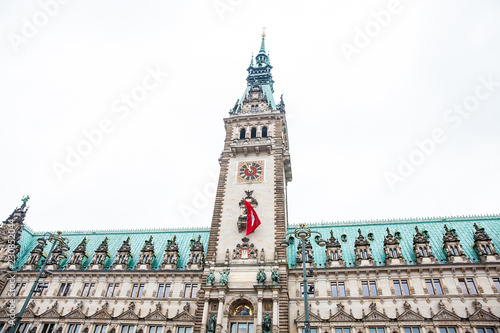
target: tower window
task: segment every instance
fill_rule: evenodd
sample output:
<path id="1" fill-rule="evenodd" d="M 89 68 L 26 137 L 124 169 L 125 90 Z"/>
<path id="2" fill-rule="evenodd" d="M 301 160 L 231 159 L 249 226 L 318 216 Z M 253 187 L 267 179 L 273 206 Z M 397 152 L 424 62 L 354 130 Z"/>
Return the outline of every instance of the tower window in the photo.
<path id="1" fill-rule="evenodd" d="M 240 139 L 245 139 L 246 133 L 246 131 L 243 127 L 240 131 Z"/>
<path id="2" fill-rule="evenodd" d="M 263 127 L 262 130 L 262 136 L 263 138 L 267 137 L 268 133 L 267 135 L 267 127 Z"/>
<path id="3" fill-rule="evenodd" d="M 251 131 L 251 138 L 256 138 L 256 128 L 252 128 Z"/>

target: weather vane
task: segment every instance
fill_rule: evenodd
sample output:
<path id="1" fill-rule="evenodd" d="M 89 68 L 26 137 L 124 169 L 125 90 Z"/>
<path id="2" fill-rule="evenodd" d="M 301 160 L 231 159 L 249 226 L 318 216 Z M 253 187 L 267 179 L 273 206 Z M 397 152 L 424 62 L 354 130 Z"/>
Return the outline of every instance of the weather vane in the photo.
<path id="1" fill-rule="evenodd" d="M 265 31 L 266 27 L 263 27 L 263 30 L 262 37 L 266 37 Z"/>

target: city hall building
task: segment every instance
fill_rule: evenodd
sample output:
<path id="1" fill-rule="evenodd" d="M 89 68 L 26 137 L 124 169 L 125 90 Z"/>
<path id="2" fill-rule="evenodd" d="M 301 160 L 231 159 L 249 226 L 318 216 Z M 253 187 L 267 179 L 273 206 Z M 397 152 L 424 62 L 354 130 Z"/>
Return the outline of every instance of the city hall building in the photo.
<path id="1" fill-rule="evenodd" d="M 42 232 L 33 232 L 29 227 L 29 215 L 26 200 L 2 223 L 0 245 L 0 333 L 8 332 L 12 324 L 12 315 L 19 312 L 44 264 L 45 269 L 23 314 L 17 333 L 254 333 L 302 332 L 306 325 L 306 309 L 312 333 L 500 333 L 500 215 L 308 224 L 300 230 L 312 233 L 302 249 L 299 226 L 287 224 L 287 183 L 293 180 L 284 99 L 274 100 L 272 69 L 262 36 L 261 49 L 249 65 L 246 89 L 224 120 L 225 137 L 220 161 L 220 171 L 211 225 L 204 228 L 64 232 L 67 243 L 56 245 L 49 256 L 52 244 Z M 257 221 L 248 217 L 246 202 L 254 209 L 262 223 L 247 236 L 248 224 Z M 306 265 L 307 283 L 303 282 L 303 265 Z M 309 300 L 306 308 L 304 292 Z"/>

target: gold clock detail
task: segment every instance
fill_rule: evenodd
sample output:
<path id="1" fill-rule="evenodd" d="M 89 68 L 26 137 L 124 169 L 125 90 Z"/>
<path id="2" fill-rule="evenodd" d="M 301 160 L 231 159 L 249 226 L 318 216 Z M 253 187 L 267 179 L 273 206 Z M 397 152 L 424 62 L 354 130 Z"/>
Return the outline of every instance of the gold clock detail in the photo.
<path id="1" fill-rule="evenodd" d="M 239 162 L 238 166 L 237 175 L 237 182 L 260 182 L 264 180 L 264 161 L 251 161 L 249 162 Z"/>

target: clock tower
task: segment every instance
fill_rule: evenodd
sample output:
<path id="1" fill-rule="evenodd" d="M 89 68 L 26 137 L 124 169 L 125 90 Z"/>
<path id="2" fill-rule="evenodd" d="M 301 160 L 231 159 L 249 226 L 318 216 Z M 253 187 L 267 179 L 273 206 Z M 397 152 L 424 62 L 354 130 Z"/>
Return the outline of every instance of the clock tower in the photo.
<path id="1" fill-rule="evenodd" d="M 262 320 L 272 321 L 272 332 L 288 331 L 288 304 L 286 251 L 278 245 L 285 238 L 287 223 L 287 183 L 292 180 L 285 107 L 282 97 L 278 103 L 274 99 L 273 77 L 271 73 L 272 67 L 265 49 L 265 34 L 263 34 L 259 52 L 248 68 L 247 85 L 242 97 L 237 101 L 224 122 L 226 132 L 223 150 L 220 159 L 220 172 L 207 252 L 202 295 L 199 305 L 200 330 L 211 332 L 211 328 L 237 330 L 241 332 L 262 332 Z M 251 204 L 261 222 L 255 231 L 246 236 L 247 211 L 245 207 L 245 201 Z M 246 307 L 249 317 L 239 315 L 242 306 Z M 223 277 L 227 272 L 227 284 Z M 262 279 L 257 280 L 258 273 Z"/>

